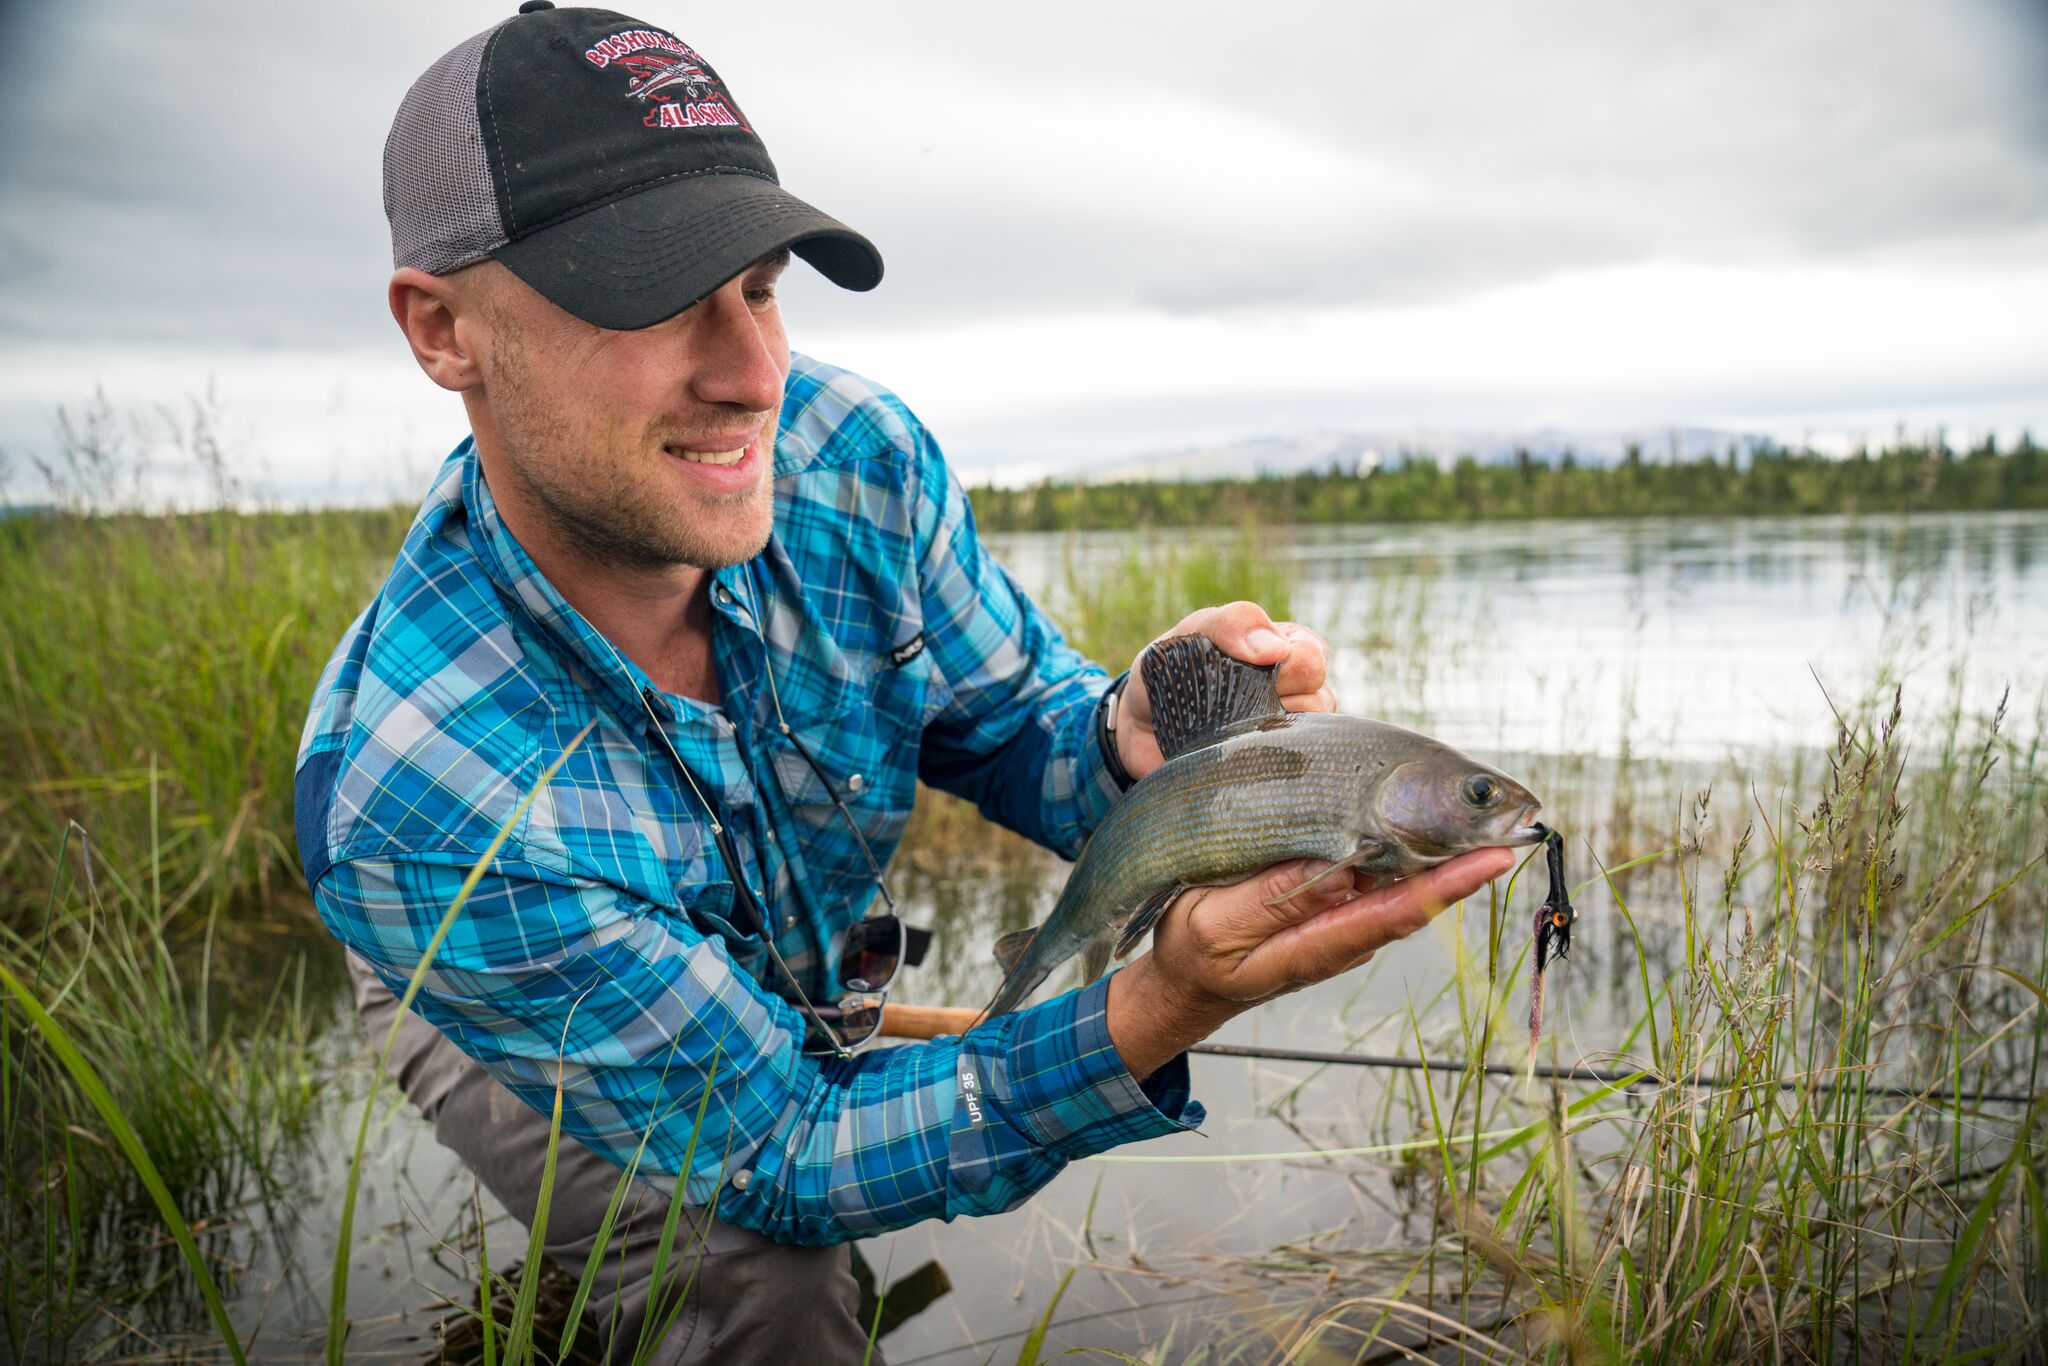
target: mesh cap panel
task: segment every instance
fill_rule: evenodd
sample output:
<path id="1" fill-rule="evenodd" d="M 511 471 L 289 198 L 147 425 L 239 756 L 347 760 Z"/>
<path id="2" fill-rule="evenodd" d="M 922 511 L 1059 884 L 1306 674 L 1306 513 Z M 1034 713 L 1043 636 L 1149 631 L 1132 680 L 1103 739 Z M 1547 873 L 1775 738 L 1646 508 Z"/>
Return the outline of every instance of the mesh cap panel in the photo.
<path id="1" fill-rule="evenodd" d="M 467 40 L 443 56 L 416 81 L 403 100 L 386 141 L 383 162 L 383 200 L 392 235 L 394 268 L 413 267 L 439 276 L 482 259 L 508 242 L 487 162 L 477 111 L 478 75 L 485 48 L 500 24 Z"/>

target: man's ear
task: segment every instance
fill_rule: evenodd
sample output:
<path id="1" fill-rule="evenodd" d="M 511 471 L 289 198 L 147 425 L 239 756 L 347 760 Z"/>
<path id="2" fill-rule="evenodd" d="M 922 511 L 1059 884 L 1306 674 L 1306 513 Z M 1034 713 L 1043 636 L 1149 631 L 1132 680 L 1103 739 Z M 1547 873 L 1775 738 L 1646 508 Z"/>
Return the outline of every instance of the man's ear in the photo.
<path id="1" fill-rule="evenodd" d="M 388 303 L 393 316 L 407 340 L 422 370 L 434 383 L 449 391 L 464 392 L 481 384 L 481 373 L 475 356 L 467 348 L 473 327 L 456 328 L 459 307 L 474 305 L 449 278 L 431 275 L 414 268 L 401 268 L 393 275 L 388 287 Z"/>

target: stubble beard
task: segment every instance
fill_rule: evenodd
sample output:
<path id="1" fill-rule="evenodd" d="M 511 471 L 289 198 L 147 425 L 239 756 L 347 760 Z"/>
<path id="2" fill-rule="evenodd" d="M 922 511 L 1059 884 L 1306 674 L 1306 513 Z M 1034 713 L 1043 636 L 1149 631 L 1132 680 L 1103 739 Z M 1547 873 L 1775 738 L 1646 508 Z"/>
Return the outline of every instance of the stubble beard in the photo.
<path id="1" fill-rule="evenodd" d="M 579 431 L 566 415 L 568 408 L 531 400 L 536 391 L 524 346 L 500 333 L 490 379 L 491 410 L 506 462 L 561 544 L 588 563 L 632 571 L 658 571 L 683 566 L 714 570 L 749 559 L 764 547 L 771 527 L 773 450 L 776 424 L 771 418 L 758 439 L 764 474 L 750 490 L 730 494 L 702 494 L 687 503 L 674 496 L 659 462 L 680 460 L 663 447 L 685 444 L 658 424 L 635 436 L 615 429 Z"/>

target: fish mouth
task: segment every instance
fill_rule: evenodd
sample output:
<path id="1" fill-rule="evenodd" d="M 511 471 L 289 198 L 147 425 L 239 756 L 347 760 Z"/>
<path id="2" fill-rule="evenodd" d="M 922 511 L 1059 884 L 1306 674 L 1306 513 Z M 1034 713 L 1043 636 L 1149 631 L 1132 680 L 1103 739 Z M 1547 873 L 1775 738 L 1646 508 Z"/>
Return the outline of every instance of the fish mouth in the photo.
<path id="1" fill-rule="evenodd" d="M 1549 837 L 1549 828 L 1538 819 L 1540 804 L 1525 807 L 1520 823 L 1507 833 L 1506 842 L 1510 845 L 1523 845 L 1540 843 Z"/>

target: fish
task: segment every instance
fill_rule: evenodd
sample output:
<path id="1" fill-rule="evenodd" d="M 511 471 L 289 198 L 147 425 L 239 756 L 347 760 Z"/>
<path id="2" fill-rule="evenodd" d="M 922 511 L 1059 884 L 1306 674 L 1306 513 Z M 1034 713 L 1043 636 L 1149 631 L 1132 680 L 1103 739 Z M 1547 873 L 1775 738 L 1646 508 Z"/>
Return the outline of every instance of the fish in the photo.
<path id="1" fill-rule="evenodd" d="M 1536 844 L 1547 831 L 1536 821 L 1541 802 L 1518 780 L 1427 736 L 1389 723 L 1348 714 L 1286 711 L 1271 667 L 1231 659 L 1204 635 L 1182 635 L 1151 645 L 1140 662 L 1164 762 L 1122 794 L 1086 843 L 1045 923 L 998 938 L 994 951 L 1007 976 L 982 1018 L 1015 1010 L 1058 965 L 1084 950 L 1088 979 L 1135 948 L 1174 899 L 1187 888 L 1230 884 L 1291 859 L 1318 859 L 1333 865 L 1313 880 L 1355 868 L 1386 881 L 1412 875 L 1474 848 Z"/>

